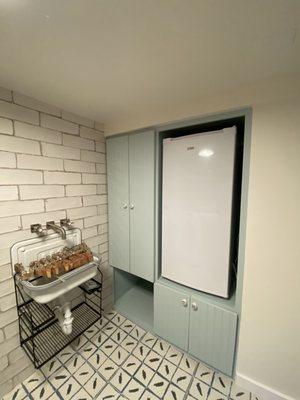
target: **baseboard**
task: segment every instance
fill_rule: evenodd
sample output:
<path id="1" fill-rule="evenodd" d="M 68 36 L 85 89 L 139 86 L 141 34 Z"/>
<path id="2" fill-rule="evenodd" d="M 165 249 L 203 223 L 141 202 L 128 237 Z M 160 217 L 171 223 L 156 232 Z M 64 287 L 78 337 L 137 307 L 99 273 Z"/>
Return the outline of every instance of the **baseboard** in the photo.
<path id="1" fill-rule="evenodd" d="M 251 392 L 256 395 L 259 399 L 264 400 L 296 400 L 295 398 L 291 397 L 273 389 L 265 385 L 246 376 L 237 372 L 236 375 L 235 383 L 239 386 Z"/>

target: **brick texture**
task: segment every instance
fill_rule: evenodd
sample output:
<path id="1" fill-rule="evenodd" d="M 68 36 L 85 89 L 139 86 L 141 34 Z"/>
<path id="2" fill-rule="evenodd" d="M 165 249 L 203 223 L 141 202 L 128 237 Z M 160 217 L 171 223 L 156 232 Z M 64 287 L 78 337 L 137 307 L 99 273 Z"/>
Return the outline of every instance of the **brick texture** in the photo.
<path id="1" fill-rule="evenodd" d="M 74 222 L 74 226 L 81 228 L 83 239 L 103 258 L 102 267 L 105 279 L 105 289 L 104 307 L 108 309 L 112 305 L 111 272 L 108 262 L 106 169 L 104 128 L 102 124 L 60 109 L 57 107 L 4 88 L 0 88 L 0 362 L 1 366 L 0 381 L 0 398 L 14 386 L 29 376 L 35 370 L 19 344 L 17 313 L 15 303 L 14 286 L 10 261 L 10 248 L 15 242 L 36 236 L 30 233 L 30 224 L 35 223 L 45 224 L 49 220 L 58 220 L 69 216 Z"/>

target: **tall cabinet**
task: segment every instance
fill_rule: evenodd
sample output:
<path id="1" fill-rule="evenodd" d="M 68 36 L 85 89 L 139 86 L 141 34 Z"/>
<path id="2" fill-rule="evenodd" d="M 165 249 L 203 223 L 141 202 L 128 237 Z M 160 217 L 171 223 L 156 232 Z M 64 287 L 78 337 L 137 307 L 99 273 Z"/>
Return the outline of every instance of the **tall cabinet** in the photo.
<path id="1" fill-rule="evenodd" d="M 108 210 L 109 220 L 109 259 L 110 265 L 151 282 L 154 282 L 154 246 L 155 196 L 155 139 L 154 130 L 127 135 L 110 137 L 107 141 L 107 165 L 109 206 Z"/>

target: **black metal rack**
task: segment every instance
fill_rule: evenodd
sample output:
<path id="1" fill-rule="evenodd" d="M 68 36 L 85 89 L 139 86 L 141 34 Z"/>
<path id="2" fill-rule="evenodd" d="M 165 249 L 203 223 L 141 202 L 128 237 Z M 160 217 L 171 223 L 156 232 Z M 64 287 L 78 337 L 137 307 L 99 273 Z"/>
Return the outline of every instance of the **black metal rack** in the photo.
<path id="1" fill-rule="evenodd" d="M 87 329 L 102 317 L 102 291 L 103 275 L 98 265 L 98 274 L 96 279 L 92 279 L 94 286 L 92 290 L 88 290 L 82 285 L 79 286 L 84 296 L 84 300 L 71 309 L 74 318 L 72 332 L 69 336 L 64 334 L 52 309 L 46 304 L 37 303 L 26 294 L 23 289 L 16 274 L 14 276 L 15 289 L 18 315 L 19 319 L 19 329 L 20 343 L 35 366 L 36 368 L 40 368 L 63 349 L 76 339 Z"/>

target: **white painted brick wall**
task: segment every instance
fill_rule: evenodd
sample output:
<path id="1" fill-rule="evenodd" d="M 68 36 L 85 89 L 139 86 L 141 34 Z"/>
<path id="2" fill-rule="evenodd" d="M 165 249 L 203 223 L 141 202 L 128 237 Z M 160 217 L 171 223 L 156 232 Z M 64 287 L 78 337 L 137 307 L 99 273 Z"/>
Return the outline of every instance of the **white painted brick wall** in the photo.
<path id="1" fill-rule="evenodd" d="M 66 195 L 69 196 L 91 195 L 96 194 L 97 190 L 97 186 L 95 185 L 67 185 L 66 188 Z"/>
<path id="2" fill-rule="evenodd" d="M 23 154 L 18 154 L 17 157 L 17 164 L 18 168 L 26 169 L 56 171 L 62 171 L 63 169 L 63 160 L 61 159 L 45 157 L 46 156 L 35 156 Z"/>
<path id="3" fill-rule="evenodd" d="M 65 134 L 63 136 L 63 145 L 76 148 L 90 150 L 95 150 L 95 142 L 92 140 Z"/>
<path id="4" fill-rule="evenodd" d="M 69 217 L 74 221 L 74 225 L 82 229 L 82 236 L 92 248 L 102 256 L 102 266 L 105 278 L 104 307 L 108 307 L 112 304 L 111 285 L 111 274 L 108 266 L 107 237 L 107 202 L 105 152 L 105 138 L 103 132 L 103 124 L 73 114 L 24 95 L 0 87 L 0 362 L 2 370 L 0 377 L 0 397 L 18 383 L 26 378 L 33 372 L 34 368 L 19 345 L 18 326 L 12 271 L 10 263 L 10 248 L 15 242 L 36 236 L 30 233 L 30 225 L 35 222 L 45 225 L 48 220 L 58 221 L 63 218 Z"/>
<path id="5" fill-rule="evenodd" d="M 27 122 L 36 125 L 40 124 L 39 123 L 39 113 L 36 111 L 11 103 L 4 101 L 0 101 L 0 116 L 19 121 Z"/>
<path id="6" fill-rule="evenodd" d="M 0 133 L 2 133 L 12 135 L 13 133 L 13 125 L 11 120 L 4 118 L 0 118 Z"/>
<path id="7" fill-rule="evenodd" d="M 65 172 L 51 172 L 45 171 L 44 174 L 44 178 L 45 184 L 77 184 L 81 183 L 82 179 L 81 178 L 81 174 L 77 173 Z"/>
<path id="8" fill-rule="evenodd" d="M 0 168 L 16 168 L 16 155 L 13 153 L 8 152 L 0 151 Z"/>
<path id="9" fill-rule="evenodd" d="M 17 92 L 13 92 L 13 95 L 14 103 L 36 110 L 41 111 L 45 113 L 50 114 L 57 116 L 61 116 L 61 111 L 60 109 L 56 107 L 37 100 L 28 96 L 26 96 Z"/>
<path id="10" fill-rule="evenodd" d="M 39 127 L 41 126 L 36 126 L 29 124 L 15 121 L 14 125 L 15 131 L 15 135 L 21 137 L 40 141 L 52 143 L 57 144 L 62 144 L 62 133 L 50 129 Z"/>
<path id="11" fill-rule="evenodd" d="M 43 183 L 43 176 L 42 172 L 38 171 L 33 171 L 14 169 L 3 169 L 1 170 L 0 179 L 0 185 L 21 184 L 39 184 Z"/>
<path id="12" fill-rule="evenodd" d="M 64 167 L 66 171 L 79 172 L 94 173 L 96 172 L 95 168 L 95 164 L 93 163 L 86 162 L 82 161 L 64 160 Z"/>
<path id="13" fill-rule="evenodd" d="M 76 135 L 79 135 L 79 129 L 78 125 L 68 121 L 55 117 L 45 114 L 41 114 L 41 126 L 59 131 L 68 133 Z"/>
<path id="14" fill-rule="evenodd" d="M 27 139 L 22 138 L 18 138 L 14 136 L 10 136 L 2 135 L 0 143 L 0 150 L 4 150 L 5 151 L 21 153 L 34 154 L 41 154 L 39 142 Z"/>
<path id="15" fill-rule="evenodd" d="M 65 189 L 63 185 L 32 185 L 24 186 L 26 185 L 22 186 L 19 186 L 20 195 L 20 199 L 23 200 L 31 199 L 50 198 L 63 197 L 65 193 Z M 0 193 L 0 199 L 1 197 L 1 191 Z"/>
<path id="16" fill-rule="evenodd" d="M 42 143 L 42 154 L 45 156 L 54 157 L 58 157 L 64 159 L 80 159 L 80 149 L 68 147 L 60 145 L 56 145 L 47 143 Z"/>

